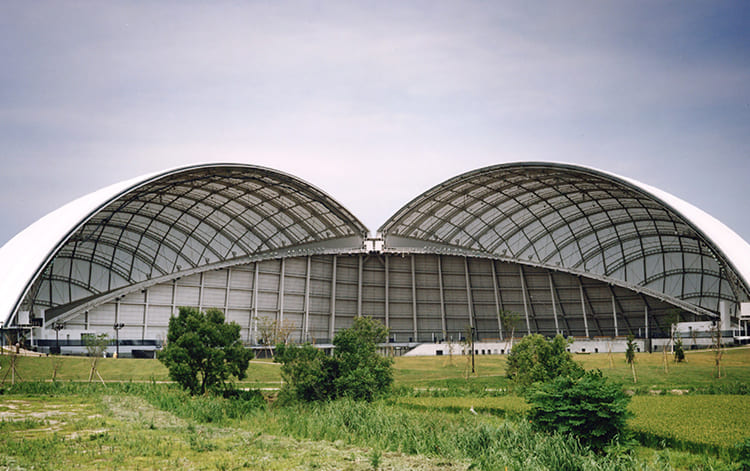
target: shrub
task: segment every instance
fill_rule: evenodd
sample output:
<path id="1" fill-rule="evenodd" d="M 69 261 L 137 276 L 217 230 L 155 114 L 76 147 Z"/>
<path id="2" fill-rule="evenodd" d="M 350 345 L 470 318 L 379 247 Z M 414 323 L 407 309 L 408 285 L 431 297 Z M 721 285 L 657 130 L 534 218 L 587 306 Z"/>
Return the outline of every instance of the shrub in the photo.
<path id="1" fill-rule="evenodd" d="M 552 341 L 539 334 L 533 334 L 525 337 L 513 347 L 509 355 L 505 374 L 524 390 L 533 383 L 547 381 L 560 376 L 566 376 L 579 377 L 583 372 L 582 367 L 573 360 L 567 349 L 570 342 L 558 334 Z"/>
<path id="2" fill-rule="evenodd" d="M 279 398 L 283 403 L 293 399 L 307 401 L 327 400 L 335 397 L 334 379 L 336 374 L 336 368 L 335 361 L 321 350 L 309 344 L 301 346 L 278 344 L 276 348 L 275 361 L 282 363 L 281 374 L 285 383 L 282 388 Z"/>
<path id="3" fill-rule="evenodd" d="M 685 360 L 685 355 L 682 340 L 678 338 L 675 342 L 674 348 L 675 360 L 677 362 L 681 362 Z"/>
<path id="4" fill-rule="evenodd" d="M 535 429 L 566 434 L 577 437 L 581 442 L 601 451 L 617 435 L 624 429 L 626 421 L 630 414 L 627 409 L 629 398 L 618 385 L 608 381 L 599 370 L 585 372 L 580 378 L 561 376 L 548 382 L 536 384 L 529 392 L 527 398 L 531 405 L 529 418 Z"/>
<path id="5" fill-rule="evenodd" d="M 193 308 L 180 307 L 179 316 L 170 318 L 167 337 L 167 346 L 159 353 L 158 358 L 169 370 L 170 377 L 193 394 L 201 394 L 211 390 L 223 389 L 227 380 L 232 375 L 239 379 L 244 379 L 249 361 L 253 355 L 251 351 L 244 348 L 240 340 L 240 326 L 233 322 L 226 325 L 223 313 L 216 309 L 209 309 L 205 313 Z"/>
<path id="6" fill-rule="evenodd" d="M 371 400 L 383 394 L 391 387 L 393 380 L 392 359 L 381 356 L 377 352 L 377 344 L 385 342 L 389 331 L 378 321 L 368 317 L 358 317 L 351 328 L 342 330 L 335 335 L 333 342 L 335 347 L 334 354 L 336 365 L 336 377 L 334 381 L 335 387 L 339 396 L 357 399 Z"/>
<path id="7" fill-rule="evenodd" d="M 369 401 L 384 394 L 391 386 L 393 381 L 392 360 L 378 355 L 377 344 L 385 341 L 387 337 L 387 329 L 379 322 L 367 317 L 360 317 L 354 319 L 354 325 L 337 333 L 333 341 L 335 349 L 332 357 L 326 356 L 324 352 L 309 344 L 298 346 L 279 344 L 276 348 L 275 361 L 282 363 L 281 372 L 286 383 L 280 394 L 281 402 L 294 399 L 306 401 L 328 400 L 340 397 Z"/>

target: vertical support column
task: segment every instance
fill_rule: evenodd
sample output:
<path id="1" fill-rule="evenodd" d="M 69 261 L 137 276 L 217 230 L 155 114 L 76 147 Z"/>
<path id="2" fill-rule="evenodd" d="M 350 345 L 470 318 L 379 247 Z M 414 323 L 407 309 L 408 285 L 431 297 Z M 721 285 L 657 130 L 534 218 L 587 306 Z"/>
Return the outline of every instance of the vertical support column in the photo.
<path id="1" fill-rule="evenodd" d="M 230 291 L 231 277 L 231 269 L 229 266 L 226 270 L 227 274 L 226 278 L 225 289 L 224 312 L 225 317 L 228 323 L 228 311 Z"/>
<path id="2" fill-rule="evenodd" d="M 560 334 L 557 311 L 555 295 L 553 281 L 552 276 L 550 271 L 547 271 L 548 275 L 550 290 L 552 306 L 553 313 L 555 325 L 556 334 Z"/>
<path id="3" fill-rule="evenodd" d="M 442 270 L 442 256 L 439 254 L 437 255 L 438 269 L 439 290 L 440 298 L 441 324 L 444 339 L 448 339 L 445 304 L 444 289 Z"/>
<path id="4" fill-rule="evenodd" d="M 149 291 L 147 287 L 144 291 L 144 310 L 143 315 L 142 340 L 146 340 L 147 332 L 149 321 Z"/>
<path id="5" fill-rule="evenodd" d="M 614 325 L 614 333 L 615 337 L 618 337 L 619 335 L 617 320 L 616 311 L 616 305 L 615 298 L 614 294 L 611 294 L 612 309 Z"/>
<path id="6" fill-rule="evenodd" d="M 90 330 L 89 316 L 89 312 L 87 309 L 84 313 L 84 320 L 85 330 Z"/>
<path id="7" fill-rule="evenodd" d="M 204 286 L 204 274 L 202 271 L 200 274 L 199 301 L 199 305 L 198 307 L 199 311 L 203 311 Z"/>
<path id="8" fill-rule="evenodd" d="M 337 255 L 333 255 L 333 260 L 332 272 L 331 289 L 330 309 L 329 326 L 329 340 L 332 341 L 334 336 L 334 332 L 336 312 L 336 295 L 337 273 Z"/>
<path id="9" fill-rule="evenodd" d="M 256 261 L 254 265 L 253 290 L 251 314 L 248 329 L 248 335 L 252 344 L 257 344 L 257 320 L 258 302 L 259 280 L 259 262 Z"/>
<path id="10" fill-rule="evenodd" d="M 580 297 L 581 299 L 581 304 L 585 331 L 585 335 L 588 339 L 589 335 L 589 332 L 587 320 L 585 301 L 582 283 L 580 277 L 578 277 Z"/>
<path id="11" fill-rule="evenodd" d="M 519 272 L 521 284 L 524 309 L 525 318 L 526 322 L 527 330 L 527 334 L 531 335 L 528 307 L 526 288 L 525 278 L 523 270 L 523 266 L 519 264 Z"/>
<path id="12" fill-rule="evenodd" d="M 117 297 L 115 300 L 115 324 L 119 324 L 120 322 L 119 318 L 120 308 L 120 297 Z"/>
<path id="13" fill-rule="evenodd" d="M 277 333 L 283 322 L 284 311 L 285 275 L 285 258 L 281 258 L 281 264 L 279 280 L 279 291 L 277 303 L 278 312 L 277 315 Z"/>
<path id="14" fill-rule="evenodd" d="M 390 257 L 388 254 L 384 254 L 385 261 L 384 266 L 385 264 L 385 304 L 384 308 L 385 322 L 385 326 L 388 330 L 389 326 L 389 261 Z"/>
<path id="15" fill-rule="evenodd" d="M 497 316 L 499 336 L 500 340 L 503 340 L 502 323 L 500 312 L 501 312 L 501 308 L 499 296 L 499 292 L 496 273 L 495 264 L 495 260 L 488 260 L 491 265 L 491 270 L 493 285 L 493 292 Z"/>
<path id="16" fill-rule="evenodd" d="M 644 320 L 645 334 L 645 338 L 648 339 L 649 337 L 649 333 L 648 312 L 648 306 L 649 305 L 645 304 L 644 309 Z"/>
<path id="17" fill-rule="evenodd" d="M 471 292 L 470 278 L 468 266 L 468 261 L 467 257 L 464 257 L 465 277 L 466 288 L 467 300 L 468 314 L 469 312 L 470 327 L 475 328 L 473 302 Z"/>
<path id="18" fill-rule="evenodd" d="M 358 257 L 358 281 L 357 304 L 357 317 L 362 317 L 362 301 L 363 279 L 363 258 L 361 254 Z"/>
<path id="19" fill-rule="evenodd" d="M 307 257 L 307 264 L 306 279 L 304 301 L 304 323 L 302 343 L 306 342 L 308 337 L 309 331 L 309 316 L 310 294 L 311 263 L 311 257 L 309 254 Z"/>
<path id="20" fill-rule="evenodd" d="M 417 310 L 416 287 L 416 278 L 415 261 L 415 257 L 413 253 L 411 256 L 411 266 L 412 288 L 412 302 L 413 324 L 413 341 L 417 341 L 418 337 L 417 320 Z"/>
<path id="21" fill-rule="evenodd" d="M 172 287 L 171 308 L 171 315 L 176 315 L 176 284 L 177 280 L 175 279 L 173 280 L 172 281 Z"/>

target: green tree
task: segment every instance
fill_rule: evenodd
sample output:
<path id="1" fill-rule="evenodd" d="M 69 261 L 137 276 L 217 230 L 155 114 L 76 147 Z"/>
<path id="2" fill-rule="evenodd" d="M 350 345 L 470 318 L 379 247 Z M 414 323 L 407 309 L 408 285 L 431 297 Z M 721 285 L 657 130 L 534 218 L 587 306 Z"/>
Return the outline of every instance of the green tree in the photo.
<path id="1" fill-rule="evenodd" d="M 100 335 L 88 334 L 83 337 L 84 343 L 87 351 L 87 355 L 92 357 L 92 360 L 89 377 L 89 382 L 91 382 L 95 375 L 104 383 L 103 379 L 98 371 L 97 366 L 99 358 L 102 357 L 110 342 L 109 336 L 105 333 Z"/>
<path id="2" fill-rule="evenodd" d="M 210 390 L 217 390 L 225 387 L 225 382 L 232 376 L 242 380 L 245 376 L 249 361 L 253 356 L 252 351 L 244 348 L 240 340 L 240 326 L 234 322 L 227 324 L 221 311 L 217 309 L 209 309 L 204 313 L 195 308 L 181 307 L 178 316 L 171 316 L 169 323 L 166 347 L 159 353 L 158 358 L 169 370 L 170 377 L 193 394 L 203 394 Z"/>
<path id="3" fill-rule="evenodd" d="M 634 340 L 634 336 L 632 334 L 627 337 L 626 351 L 625 354 L 626 358 L 626 362 L 630 365 L 633 377 L 633 382 L 637 384 L 637 378 L 635 366 L 635 359 L 636 345 Z"/>
<path id="4" fill-rule="evenodd" d="M 525 337 L 513 347 L 508 358 L 506 369 L 506 375 L 516 383 L 522 391 L 533 383 L 548 381 L 559 376 L 580 377 L 583 373 L 582 367 L 574 361 L 567 349 L 570 342 L 559 334 L 553 339 L 549 340 L 539 334 L 533 334 Z"/>
<path id="5" fill-rule="evenodd" d="M 290 344 L 280 343 L 276 347 L 276 353 L 274 357 L 274 361 L 281 363 L 281 374 L 284 381 L 279 398 L 282 403 L 292 399 L 304 401 L 316 401 L 333 399 L 336 395 L 334 383 L 337 372 L 336 361 L 322 350 L 310 344 L 299 346 Z"/>
<path id="6" fill-rule="evenodd" d="M 333 341 L 335 347 L 333 356 L 327 356 L 324 352 L 309 344 L 299 346 L 280 343 L 276 347 L 275 361 L 282 363 L 281 371 L 285 382 L 280 395 L 281 400 L 297 399 L 305 401 L 328 400 L 340 397 L 348 397 L 359 400 L 371 400 L 386 393 L 393 383 L 392 360 L 378 354 L 377 345 L 387 339 L 387 329 L 379 322 L 368 317 L 357 317 L 352 327 L 338 332 Z"/>
<path id="7" fill-rule="evenodd" d="M 683 362 L 685 359 L 685 355 L 683 345 L 681 338 L 678 333 L 675 341 L 674 348 L 674 352 L 675 356 L 674 361 L 677 362 Z"/>
<path id="8" fill-rule="evenodd" d="M 334 383 L 338 395 L 355 399 L 371 400 L 389 390 L 393 382 L 392 359 L 379 355 L 377 351 L 377 344 L 385 342 L 388 337 L 388 330 L 382 323 L 369 317 L 356 317 L 352 327 L 340 331 L 334 336 L 333 343 L 335 347 L 334 358 L 336 363 L 337 373 Z"/>
<path id="9" fill-rule="evenodd" d="M 534 427 L 539 430 L 568 434 L 576 437 L 582 442 L 599 451 L 609 444 L 614 437 L 621 433 L 630 414 L 627 409 L 629 399 L 620 386 L 607 380 L 599 370 L 585 372 L 580 378 L 572 378 L 568 376 L 560 376 L 545 383 L 538 383 L 533 386 L 527 396 L 531 406 L 529 419 Z"/>

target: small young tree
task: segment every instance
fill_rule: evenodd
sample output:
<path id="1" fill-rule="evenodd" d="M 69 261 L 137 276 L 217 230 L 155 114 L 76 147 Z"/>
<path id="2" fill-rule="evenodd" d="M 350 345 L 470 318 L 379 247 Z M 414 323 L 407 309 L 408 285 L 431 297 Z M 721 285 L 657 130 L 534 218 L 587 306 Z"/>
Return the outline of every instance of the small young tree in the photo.
<path id="1" fill-rule="evenodd" d="M 274 356 L 274 351 L 273 347 L 280 343 L 288 344 L 291 334 L 295 328 L 295 323 L 288 319 L 281 322 L 267 317 L 259 318 L 257 325 L 259 332 L 259 339 L 262 344 L 266 346 L 268 352 L 268 356 Z"/>
<path id="2" fill-rule="evenodd" d="M 104 385 L 104 381 L 97 369 L 97 364 L 100 357 L 102 357 L 110 342 L 110 340 L 107 334 L 101 334 L 97 335 L 89 334 L 84 337 L 84 343 L 88 356 L 92 357 L 92 361 L 90 370 L 89 381 L 90 383 L 92 381 L 95 375 L 99 378 Z"/>
<path id="3" fill-rule="evenodd" d="M 547 381 L 559 376 L 579 377 L 583 372 L 583 368 L 573 360 L 572 355 L 566 350 L 571 342 L 559 335 L 550 341 L 539 334 L 533 334 L 525 337 L 513 347 L 508 358 L 506 369 L 506 375 L 516 383 L 522 391 L 534 382 Z"/>
<path id="4" fill-rule="evenodd" d="M 716 379 L 722 377 L 721 367 L 721 363 L 723 355 L 722 335 L 721 328 L 721 321 L 716 321 L 712 326 L 710 330 L 712 341 L 712 346 L 714 354 L 715 369 L 714 371 Z"/>
<path id="5" fill-rule="evenodd" d="M 635 367 L 635 355 L 636 345 L 634 340 L 634 336 L 632 334 L 627 337 L 627 346 L 625 354 L 626 358 L 626 362 L 630 365 L 633 377 L 633 382 L 637 384 L 637 377 Z"/>
<path id="6" fill-rule="evenodd" d="M 515 334 L 515 329 L 517 324 L 520 319 L 520 315 L 514 312 L 505 310 L 499 310 L 499 316 L 502 328 L 505 332 L 509 334 L 506 344 L 506 351 L 509 352 L 513 347 L 513 338 Z"/>
<path id="7" fill-rule="evenodd" d="M 580 441 L 596 450 L 601 450 L 610 443 L 612 439 L 624 429 L 629 413 L 627 409 L 629 398 L 619 385 L 609 382 L 599 370 L 585 372 L 580 378 L 572 378 L 568 376 L 560 376 L 545 383 L 537 383 L 531 389 L 527 397 L 531 405 L 529 419 L 534 427 L 539 430 L 568 434 L 577 437 Z"/>
<path id="8" fill-rule="evenodd" d="M 221 311 L 217 309 L 209 309 L 204 313 L 195 308 L 180 307 L 178 316 L 170 317 L 166 346 L 158 355 L 159 360 L 167 366 L 171 378 L 193 394 L 203 394 L 210 390 L 215 390 L 225 387 L 225 383 L 231 375 L 242 380 L 245 376 L 249 361 L 253 356 L 252 351 L 244 348 L 240 340 L 240 326 L 234 322 L 227 324 Z"/>
<path id="9" fill-rule="evenodd" d="M 683 347 L 683 343 L 678 333 L 675 341 L 674 348 L 675 357 L 674 360 L 676 362 L 683 362 L 685 359 L 685 355 Z"/>

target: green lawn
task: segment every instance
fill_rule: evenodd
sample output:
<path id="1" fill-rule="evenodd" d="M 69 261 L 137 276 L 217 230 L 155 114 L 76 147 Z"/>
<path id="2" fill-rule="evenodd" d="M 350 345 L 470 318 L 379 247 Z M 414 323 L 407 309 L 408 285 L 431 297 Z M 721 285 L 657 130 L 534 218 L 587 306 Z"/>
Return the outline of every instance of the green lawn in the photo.
<path id="1" fill-rule="evenodd" d="M 750 385 L 750 348 L 725 349 L 723 364 L 723 377 L 719 379 L 714 378 L 714 357 L 711 351 L 686 351 L 687 362 L 675 364 L 669 356 L 668 372 L 665 372 L 662 353 L 640 353 L 636 355 L 636 369 L 638 381 L 634 385 L 630 367 L 626 364 L 622 353 L 610 355 L 604 353 L 573 356 L 587 369 L 599 368 L 607 376 L 623 383 L 626 388 L 646 393 L 651 390 L 696 389 L 715 388 L 740 384 Z M 506 356 L 475 356 L 475 373 L 471 374 L 470 357 L 455 355 L 436 357 L 395 357 L 394 374 L 396 386 L 427 388 L 504 388 L 509 385 L 505 375 Z M 17 369 L 23 381 L 45 381 L 51 379 L 57 361 L 58 365 L 56 379 L 66 381 L 87 381 L 91 367 L 91 359 L 84 357 L 17 357 Z M 157 360 L 101 358 L 97 360 L 98 369 L 104 381 L 169 381 L 167 369 Z M 278 387 L 281 381 L 279 364 L 264 360 L 251 360 L 246 379 L 239 385 L 254 388 Z M 0 379 L 8 372 L 9 355 L 0 355 Z"/>
<path id="2" fill-rule="evenodd" d="M 72 384 L 69 395 L 52 395 L 30 388 L 28 394 L 0 396 L 0 469 L 116 468 L 127 469 L 373 469 L 373 462 L 383 469 L 466 469 L 471 463 L 458 456 L 444 457 L 406 450 L 391 445 L 367 446 L 367 439 L 340 442 L 333 434 L 316 437 L 312 424 L 290 432 L 284 424 L 299 417 L 273 408 L 241 421 L 215 422 L 212 414 L 225 414 L 224 406 L 207 401 L 205 415 L 201 405 L 194 406 L 199 415 L 193 417 L 167 410 L 170 405 L 149 403 L 137 395 L 106 392 L 136 383 L 169 382 L 167 371 L 158 360 L 101 358 L 97 361 L 100 373 L 107 383 L 126 383 L 120 386 L 102 386 L 90 395 L 85 387 L 78 392 L 74 383 L 88 381 L 92 359 L 81 357 L 17 357 L 18 381 L 50 383 L 55 368 L 59 385 Z M 750 435 L 750 395 L 717 394 L 735 390 L 746 394 L 750 389 L 750 348 L 725 350 L 722 379 L 714 378 L 714 357 L 712 351 L 687 351 L 687 362 L 678 364 L 670 361 L 665 372 L 662 353 L 636 355 L 638 382 L 634 384 L 631 371 L 622 354 L 575 355 L 586 369 L 597 368 L 635 394 L 631 402 L 629 426 L 641 442 L 654 448 L 639 448 L 637 454 L 642 469 L 737 469 L 730 462 L 735 444 Z M 390 399 L 378 409 L 400 421 L 399 409 L 434 420 L 452 421 L 451 416 L 494 426 L 507 417 L 516 420 L 528 407 L 523 399 L 508 394 L 504 356 L 476 356 L 474 375 L 470 371 L 469 357 L 444 357 L 401 357 L 394 360 L 395 383 L 406 395 Z M 247 379 L 237 385 L 250 388 L 275 388 L 281 384 L 279 365 L 268 360 L 251 361 Z M 0 356 L 0 380 L 9 372 L 9 356 Z M 185 401 L 177 396 L 171 399 L 174 407 Z M 472 407 L 477 415 L 468 412 Z"/>

